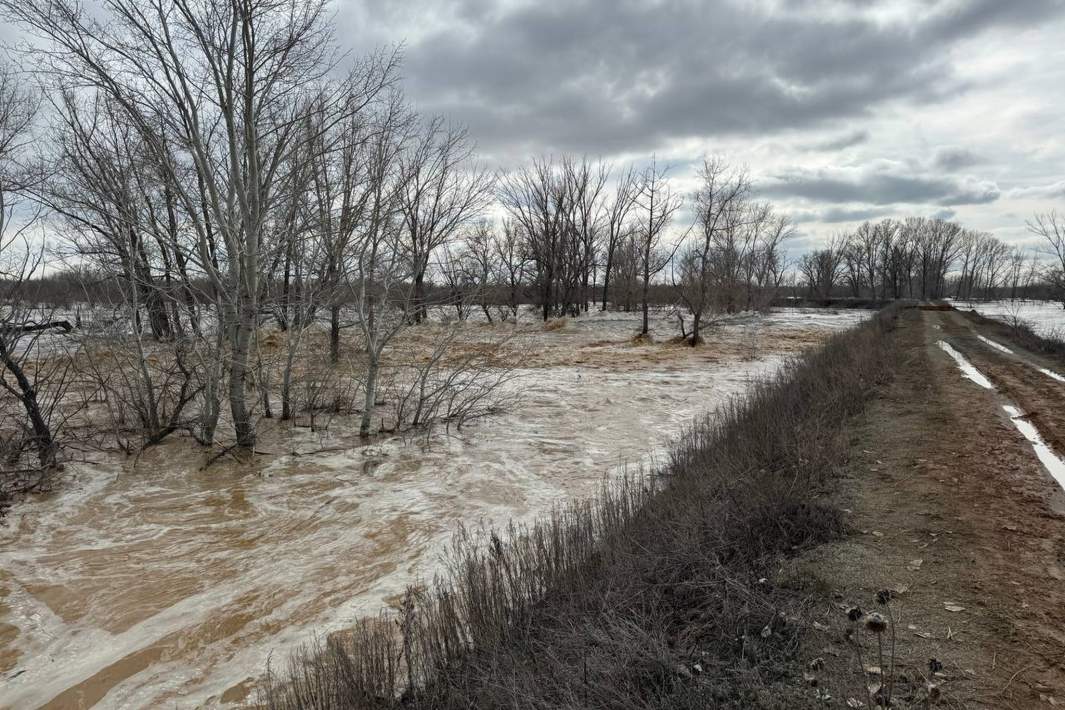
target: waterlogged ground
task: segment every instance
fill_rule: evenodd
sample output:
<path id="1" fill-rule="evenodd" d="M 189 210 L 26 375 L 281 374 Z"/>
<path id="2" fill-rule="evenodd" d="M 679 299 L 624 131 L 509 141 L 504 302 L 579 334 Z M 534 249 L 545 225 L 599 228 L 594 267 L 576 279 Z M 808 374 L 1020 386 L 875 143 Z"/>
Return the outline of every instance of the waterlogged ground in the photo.
<path id="1" fill-rule="evenodd" d="M 636 316 L 598 313 L 547 333 L 537 329 L 512 343 L 524 394 L 514 408 L 427 443 L 388 438 L 361 444 L 348 422 L 333 420 L 326 434 L 263 424 L 259 456 L 249 465 L 223 459 L 204 469 L 204 454 L 178 438 L 135 460 L 110 459 L 72 466 L 59 492 L 18 505 L 0 529 L 0 707 L 171 707 L 214 706 L 241 702 L 271 659 L 281 665 L 294 645 L 339 629 L 395 599 L 407 584 L 432 576 L 456 526 L 529 519 L 567 499 L 592 494 L 603 478 L 626 466 L 648 465 L 685 423 L 743 391 L 753 378 L 770 375 L 786 357 L 867 316 L 868 312 L 788 309 L 765 316 L 741 316 L 707 334 L 708 345 L 695 349 L 669 344 L 633 345 Z M 672 322 L 656 321 L 658 340 L 672 336 Z M 410 337 L 431 338 L 433 325 Z"/>
<path id="2" fill-rule="evenodd" d="M 1049 301 L 1001 300 L 1002 301 L 978 302 L 957 301 L 952 304 L 960 310 L 974 310 L 987 317 L 1008 321 L 1018 318 L 1028 323 L 1035 332 L 1046 337 L 1052 336 L 1065 337 L 1065 309 L 1060 302 Z"/>

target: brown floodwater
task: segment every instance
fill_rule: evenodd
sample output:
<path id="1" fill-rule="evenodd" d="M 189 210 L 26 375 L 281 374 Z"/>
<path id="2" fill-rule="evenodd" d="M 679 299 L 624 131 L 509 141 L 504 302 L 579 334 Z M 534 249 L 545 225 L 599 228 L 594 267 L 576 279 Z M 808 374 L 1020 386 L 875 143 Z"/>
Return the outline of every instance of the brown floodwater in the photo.
<path id="1" fill-rule="evenodd" d="M 270 662 L 282 666 L 296 645 L 342 628 L 401 594 L 406 585 L 432 577 L 457 526 L 527 520 L 565 500 L 592 494 L 601 481 L 627 465 L 649 465 L 683 426 L 732 395 L 740 395 L 753 378 L 770 375 L 787 355 L 861 319 L 862 313 L 795 310 L 736 320 L 715 330 L 704 348 L 630 344 L 636 316 L 596 315 L 527 339 L 520 347 L 522 396 L 512 408 L 455 432 L 415 440 L 393 437 L 360 442 L 352 422 L 336 418 L 325 433 L 263 421 L 260 448 L 271 452 L 245 464 L 223 459 L 204 469 L 204 453 L 177 438 L 134 459 L 106 458 L 72 466 L 57 492 L 18 504 L 0 530 L 0 707 L 210 707 L 241 702 Z"/>

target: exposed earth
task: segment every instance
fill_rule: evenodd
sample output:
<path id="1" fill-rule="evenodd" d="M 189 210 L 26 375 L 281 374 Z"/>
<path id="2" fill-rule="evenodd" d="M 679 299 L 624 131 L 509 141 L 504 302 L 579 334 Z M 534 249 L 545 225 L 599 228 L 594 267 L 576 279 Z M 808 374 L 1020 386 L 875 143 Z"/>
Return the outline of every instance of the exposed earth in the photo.
<path id="1" fill-rule="evenodd" d="M 896 664 L 910 681 L 936 683 L 943 707 L 1026 708 L 1065 705 L 1065 494 L 1004 407 L 1020 409 L 1020 421 L 1034 426 L 1059 459 L 1065 448 L 1065 387 L 1063 363 L 1040 358 L 1008 341 L 1008 328 L 984 322 L 978 326 L 960 311 L 912 310 L 900 317 L 899 332 L 906 359 L 897 378 L 868 408 L 853 429 L 851 458 L 841 478 L 841 496 L 852 533 L 841 542 L 818 547 L 792 561 L 780 572 L 783 582 L 805 586 L 814 600 L 814 629 L 806 652 L 810 660 L 822 658 L 827 667 L 823 677 L 850 679 L 828 688 L 832 706 L 861 707 L 868 701 L 862 681 L 875 681 L 877 656 L 867 645 L 862 672 L 845 636 L 846 610 L 854 605 L 883 612 L 876 602 L 877 591 L 891 591 L 897 636 Z M 949 345 L 991 382 L 992 390 L 967 377 L 941 343 Z"/>

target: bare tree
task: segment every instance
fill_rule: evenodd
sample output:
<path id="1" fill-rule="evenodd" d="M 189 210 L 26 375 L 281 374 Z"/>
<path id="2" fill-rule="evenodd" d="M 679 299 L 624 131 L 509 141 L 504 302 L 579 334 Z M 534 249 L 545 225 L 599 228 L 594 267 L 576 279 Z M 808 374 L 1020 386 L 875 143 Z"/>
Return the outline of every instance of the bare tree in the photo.
<path id="1" fill-rule="evenodd" d="M 307 101 L 332 68 L 332 40 L 326 29 L 325 0 L 290 3 L 216 0 L 106 0 L 101 13 L 91 13 L 71 0 L 3 0 L 0 5 L 9 17 L 37 35 L 43 45 L 32 50 L 59 89 L 96 92 L 116 107 L 137 134 L 180 205 L 194 237 L 194 248 L 189 252 L 220 298 L 229 356 L 229 406 L 238 445 L 252 447 L 256 431 L 245 393 L 251 347 L 260 308 L 260 274 L 264 269 L 263 241 L 277 198 L 288 183 L 279 176 L 286 155 L 308 137 L 300 128 Z"/>
<path id="2" fill-rule="evenodd" d="M 360 436 L 370 436 L 383 350 L 408 322 L 413 294 L 413 272 L 410 261 L 406 257 L 403 230 L 403 193 L 408 175 L 399 159 L 411 137 L 412 123 L 409 113 L 398 96 L 394 96 L 386 109 L 379 114 L 364 156 L 368 193 L 365 215 L 358 227 L 358 235 L 355 241 L 354 268 L 348 281 L 356 312 L 356 319 L 363 338 L 367 360 L 364 389 L 364 404 L 360 425 Z"/>
<path id="3" fill-rule="evenodd" d="M 517 223 L 510 219 L 504 219 L 501 228 L 495 231 L 492 241 L 492 246 L 497 272 L 496 281 L 506 292 L 506 310 L 502 312 L 501 318 L 505 321 L 508 317 L 518 320 L 520 301 L 526 269 L 526 257 Z"/>
<path id="4" fill-rule="evenodd" d="M 719 291 L 732 286 L 719 277 L 721 268 L 734 259 L 736 234 L 745 218 L 750 191 L 750 182 L 745 172 L 732 170 L 721 159 L 704 159 L 699 175 L 702 184 L 692 197 L 696 223 L 690 233 L 692 241 L 684 246 L 679 263 L 679 295 L 692 318 L 692 330 L 690 336 L 682 332 L 693 346 L 701 342 L 700 329 L 704 315 L 710 310 L 715 290 Z"/>
<path id="5" fill-rule="evenodd" d="M 904 224 L 903 229 L 909 233 L 910 240 L 917 250 L 917 259 L 920 271 L 920 297 L 935 299 L 943 297 L 945 290 L 946 275 L 961 251 L 963 230 L 958 224 L 939 219 L 910 218 Z"/>
<path id="6" fill-rule="evenodd" d="M 637 213 L 636 230 L 641 252 L 642 304 L 642 327 L 640 334 L 644 336 L 649 335 L 649 290 L 651 281 L 669 262 L 672 254 L 662 251 L 662 239 L 675 213 L 682 204 L 681 198 L 673 193 L 667 177 L 668 167 L 659 168 L 656 161 L 652 156 L 651 164 L 642 172 L 635 191 L 635 199 Z"/>
<path id="7" fill-rule="evenodd" d="M 562 299 L 560 283 L 569 245 L 566 228 L 566 190 L 563 174 L 551 160 L 535 158 L 530 165 L 502 176 L 498 182 L 498 200 L 520 230 L 524 245 L 523 251 L 533 268 L 533 285 L 544 322 L 559 312 Z"/>
<path id="8" fill-rule="evenodd" d="M 609 168 L 603 163 L 592 164 L 585 157 L 580 160 L 563 160 L 563 167 L 567 184 L 570 191 L 570 225 L 576 244 L 577 269 L 579 273 L 579 311 L 588 311 L 591 298 L 590 285 L 594 286 L 595 271 L 600 240 L 602 209 L 601 199 L 609 174 Z"/>
<path id="9" fill-rule="evenodd" d="M 445 293 L 440 301 L 442 305 L 454 308 L 458 321 L 465 321 L 473 311 L 477 285 L 473 272 L 477 269 L 470 264 L 470 254 L 466 245 L 449 245 L 438 251 L 435 257 L 435 272 L 442 280 Z"/>
<path id="10" fill-rule="evenodd" d="M 636 227 L 631 225 L 622 235 L 619 240 L 612 265 L 615 305 L 625 312 L 631 312 L 640 305 L 642 251 Z"/>
<path id="11" fill-rule="evenodd" d="M 1040 237 L 1046 242 L 1045 253 L 1049 255 L 1053 261 L 1048 271 L 1048 279 L 1054 287 L 1064 308 L 1065 306 L 1065 220 L 1055 210 L 1049 212 L 1035 215 L 1027 224 L 1029 231 Z"/>
<path id="12" fill-rule="evenodd" d="M 495 294 L 496 278 L 499 273 L 498 255 L 495 248 L 496 238 L 491 224 L 486 220 L 481 220 L 469 229 L 464 239 L 464 257 L 463 262 L 467 281 L 473 288 L 476 301 L 488 322 L 494 322 L 490 307 Z"/>
<path id="13" fill-rule="evenodd" d="M 609 295 L 610 279 L 614 269 L 615 254 L 629 227 L 628 221 L 634 204 L 637 174 L 631 165 L 625 172 L 620 175 L 604 210 L 604 219 L 606 234 L 603 292 L 601 309 L 606 311 Z"/>
<path id="14" fill-rule="evenodd" d="M 408 251 L 414 285 L 413 317 L 417 323 L 425 317 L 425 275 L 433 252 L 455 238 L 461 229 L 479 216 L 491 198 L 494 183 L 493 176 L 483 168 L 472 164 L 473 144 L 464 128 L 445 125 L 443 119 L 437 117 L 429 120 L 420 137 L 402 157 L 406 177 L 402 191 L 402 210 L 404 222 L 405 247 Z"/>
<path id="15" fill-rule="evenodd" d="M 38 349 L 42 338 L 54 329 L 71 330 L 69 323 L 51 318 L 26 300 L 29 280 L 40 271 L 43 250 L 31 248 L 19 232 L 0 241 L 0 364 L 3 368 L 0 385 L 21 407 L 25 419 L 18 426 L 15 441 L 4 441 L 2 446 L 5 462 L 17 466 L 23 449 L 28 446 L 36 451 L 41 471 L 56 466 L 59 449 L 56 427 L 52 423 L 53 415 L 60 404 L 67 383 L 66 372 L 55 372 L 54 361 L 49 365 Z M 0 227 L 7 227 L 11 217 L 9 201 L 0 214 Z M 0 413 L 6 417 L 14 414 L 5 411 Z"/>
<path id="16" fill-rule="evenodd" d="M 330 317 L 330 362 L 339 363 L 341 329 L 355 324 L 342 321 L 341 309 L 348 292 L 346 283 L 357 248 L 357 233 L 363 223 L 373 190 L 365 157 L 376 134 L 391 122 L 408 122 L 412 120 L 392 90 L 398 65 L 398 54 L 379 52 L 362 61 L 351 74 L 352 78 L 343 89 L 346 93 L 346 110 L 339 120 L 331 114 L 329 104 L 318 104 L 309 118 L 319 126 L 310 133 L 314 142 L 304 158 L 312 166 L 310 174 L 313 229 L 322 243 L 321 272 L 316 275 L 323 287 Z M 383 122 L 380 115 L 392 115 Z"/>
<path id="17" fill-rule="evenodd" d="M 825 247 L 806 254 L 800 259 L 799 266 L 800 271 L 805 279 L 811 295 L 824 299 L 831 296 L 839 277 L 848 238 L 846 234 L 838 234 L 833 236 Z"/>

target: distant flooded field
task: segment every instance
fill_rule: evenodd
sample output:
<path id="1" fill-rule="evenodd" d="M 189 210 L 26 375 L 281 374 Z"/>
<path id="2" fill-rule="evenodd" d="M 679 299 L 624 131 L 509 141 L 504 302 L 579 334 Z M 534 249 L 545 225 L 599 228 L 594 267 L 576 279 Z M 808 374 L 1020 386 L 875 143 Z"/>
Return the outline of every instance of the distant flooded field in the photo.
<path id="1" fill-rule="evenodd" d="M 1065 337 L 1065 310 L 1061 303 L 1050 301 L 1020 300 L 1001 300 L 999 301 L 954 301 L 952 305 L 961 310 L 975 310 L 983 316 L 1009 321 L 1016 318 L 1029 324 L 1037 333 L 1046 337 L 1054 334 Z"/>

